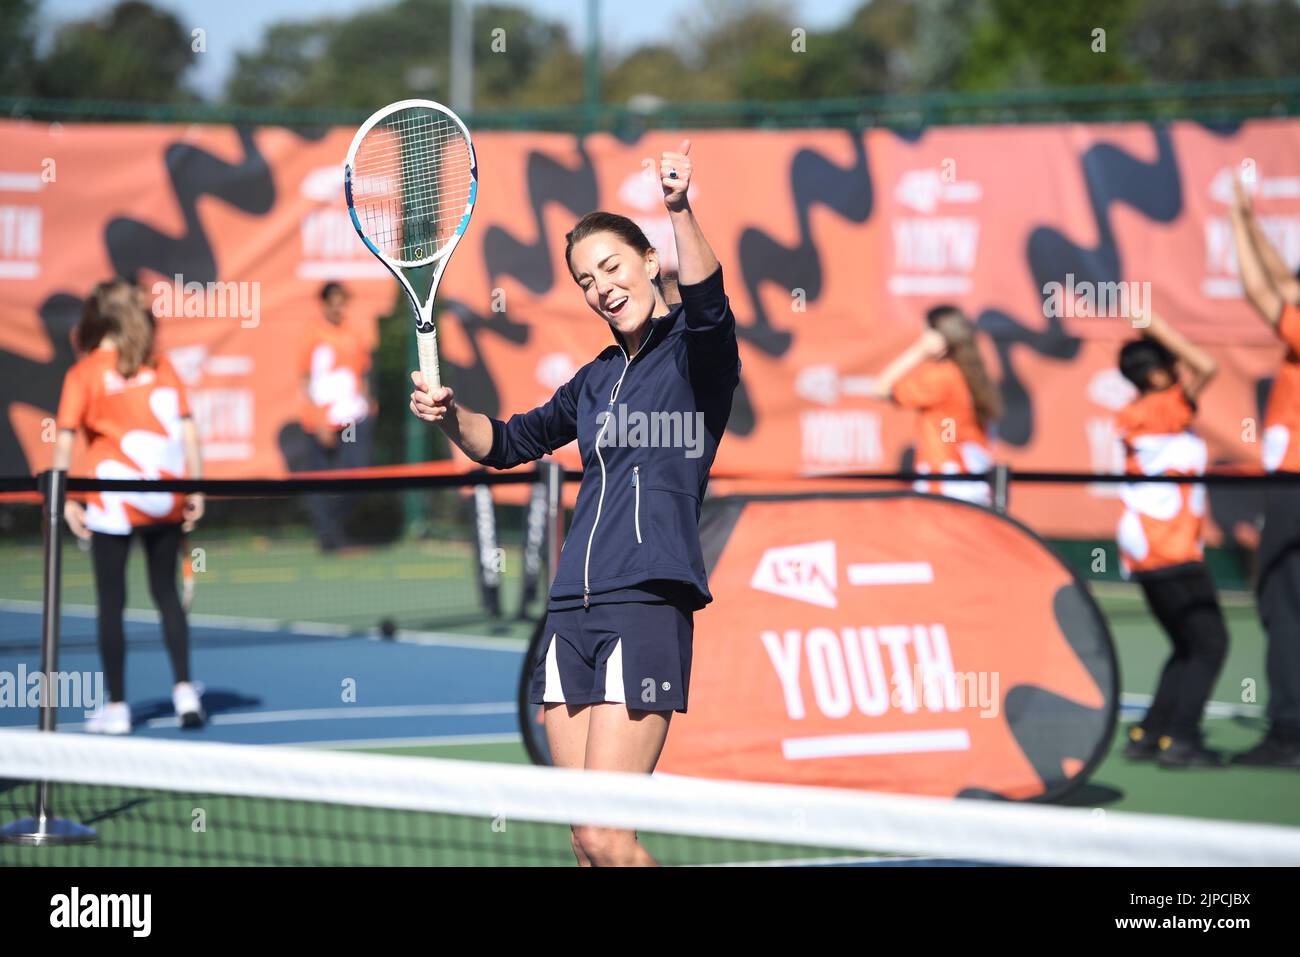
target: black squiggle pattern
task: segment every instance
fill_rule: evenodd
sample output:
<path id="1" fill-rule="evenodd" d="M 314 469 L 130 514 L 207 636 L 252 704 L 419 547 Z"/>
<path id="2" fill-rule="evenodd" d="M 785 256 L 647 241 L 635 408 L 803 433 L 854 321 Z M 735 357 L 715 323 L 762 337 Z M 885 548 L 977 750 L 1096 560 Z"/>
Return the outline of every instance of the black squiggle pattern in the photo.
<path id="1" fill-rule="evenodd" d="M 543 217 L 545 206 L 556 202 L 578 217 L 596 208 L 598 193 L 595 172 L 585 150 L 579 143 L 578 150 L 582 163 L 576 170 L 571 170 L 541 152 L 530 152 L 526 162 L 526 180 L 536 239 L 533 243 L 517 240 L 500 226 L 490 226 L 483 238 L 483 254 L 491 284 L 497 286 L 497 276 L 510 275 L 532 292 L 541 295 L 551 290 L 555 280 L 549 242 Z"/>
<path id="2" fill-rule="evenodd" d="M 473 361 L 467 366 L 445 359 L 440 360 L 449 381 L 454 384 L 460 400 L 470 407 L 493 417 L 502 417 L 500 392 L 487 367 L 480 341 L 480 335 L 493 334 L 521 348 L 527 344 L 530 328 L 525 324 L 513 322 L 503 313 L 480 314 L 465 302 L 454 299 L 439 299 L 440 322 L 453 318 L 460 323 L 473 354 Z"/>
<path id="3" fill-rule="evenodd" d="M 790 166 L 791 193 L 798 227 L 798 242 L 788 248 L 761 230 L 751 227 L 744 230 L 739 238 L 739 256 L 744 283 L 754 310 L 754 323 L 738 326 L 738 337 L 771 356 L 782 356 L 791 346 L 792 335 L 771 325 L 759 293 L 763 283 L 774 283 L 791 292 L 802 288 L 808 301 L 815 301 L 822 293 L 821 257 L 813 240 L 809 220 L 811 207 L 819 202 L 853 223 L 866 222 L 873 207 L 873 190 L 863 137 L 847 132 L 854 149 L 854 163 L 844 169 L 811 149 L 799 150 Z M 744 388 L 738 390 L 728 430 L 740 435 L 750 435 L 757 421 Z"/>
<path id="4" fill-rule="evenodd" d="M 1152 164 L 1141 161 L 1112 145 L 1102 143 L 1087 150 L 1080 161 L 1098 237 L 1095 249 L 1076 244 L 1058 229 L 1043 226 L 1032 230 L 1027 245 L 1027 257 L 1036 292 L 1042 298 L 1044 284 L 1054 281 L 1064 282 L 1067 273 L 1073 273 L 1076 282 L 1113 282 L 1121 280 L 1120 255 L 1110 217 L 1110 205 L 1122 201 L 1155 221 L 1170 222 L 1182 212 L 1181 181 L 1168 129 L 1157 126 L 1152 128 L 1158 152 Z M 1048 318 L 1046 329 L 1032 328 L 1000 310 L 986 310 L 978 316 L 977 325 L 992 335 L 1002 370 L 1003 416 L 999 424 L 999 438 L 1019 447 L 1031 442 L 1035 425 L 1032 398 L 1014 367 L 1013 357 L 1015 346 L 1023 345 L 1053 359 L 1071 360 L 1079 353 L 1080 339 L 1065 334 L 1060 318 Z"/>
<path id="5" fill-rule="evenodd" d="M 274 183 L 268 165 L 257 147 L 251 129 L 237 131 L 246 156 L 237 164 L 230 164 L 191 144 L 173 143 L 164 150 L 164 164 L 187 228 L 180 237 L 171 237 L 143 223 L 122 217 L 111 221 L 105 229 L 105 241 L 115 274 L 129 278 L 145 267 L 168 277 L 180 272 L 189 281 L 210 282 L 217 278 L 218 268 L 211 245 L 197 214 L 198 199 L 209 194 L 249 213 L 264 214 L 272 208 L 275 198 Z M 50 295 L 39 307 L 39 320 L 55 355 L 49 363 L 39 363 L 14 353 L 0 351 L 0 382 L 20 384 L 22 401 L 53 413 L 58 404 L 63 378 L 75 359 L 68 336 L 80 313 L 82 301 L 78 295 L 61 290 Z M 28 462 L 7 414 L 0 418 L 0 469 L 5 474 L 29 473 L 36 463 Z M 5 392 L 6 406 L 21 397 L 16 390 Z M 86 277 L 87 287 L 104 277 Z"/>
<path id="6" fill-rule="evenodd" d="M 821 258 L 812 237 L 809 219 L 812 206 L 819 202 L 851 222 L 859 223 L 867 221 L 873 205 L 872 185 L 862 138 L 849 133 L 854 149 L 854 164 L 847 168 L 841 168 L 813 150 L 800 150 L 793 159 L 790 171 L 791 194 L 798 227 L 798 239 L 794 247 L 786 247 L 761 230 L 752 227 L 744 229 L 739 240 L 739 256 L 746 286 L 755 310 L 755 322 L 740 331 L 741 338 L 770 355 L 779 356 L 788 351 L 792 336 L 772 326 L 760 298 L 760 286 L 766 282 L 775 283 L 789 291 L 802 288 L 811 302 L 821 296 L 822 284 Z"/>
<path id="7" fill-rule="evenodd" d="M 557 202 L 577 218 L 596 207 L 598 193 L 595 174 L 589 157 L 579 144 L 578 149 L 582 162 L 576 171 L 568 168 L 542 152 L 530 151 L 526 161 L 526 181 L 536 240 L 529 242 L 517 239 L 504 227 L 490 225 L 482 237 L 482 251 L 491 290 L 499 286 L 499 277 L 510 276 L 531 292 L 541 295 L 551 290 L 555 282 L 550 243 L 543 219 L 545 206 Z M 460 322 L 474 355 L 473 364 L 466 366 L 448 363 L 449 377 L 468 405 L 494 417 L 502 416 L 500 392 L 484 359 L 479 337 L 485 334 L 497 335 L 517 346 L 527 346 L 530 330 L 528 323 L 510 319 L 508 304 L 505 313 L 479 314 L 463 301 L 448 301 L 440 314 L 444 321 L 451 316 Z"/>
<path id="8" fill-rule="evenodd" d="M 39 308 L 39 321 L 47 339 L 53 349 L 53 358 L 48 362 L 40 362 L 6 350 L 0 350 L 0 383 L 4 383 L 3 395 L 6 412 L 0 419 L 0 474 L 10 475 L 30 474 L 38 463 L 28 462 L 12 423 L 8 408 L 17 401 L 44 410 L 52 417 L 58 405 L 64 375 L 75 359 L 70 340 L 70 334 L 81 313 L 81 299 L 66 293 L 55 293 L 47 298 Z M 39 465 L 46 468 L 49 457 Z"/>
<path id="9" fill-rule="evenodd" d="M 211 244 L 203 228 L 197 209 L 198 200 L 205 195 L 213 196 L 245 212 L 261 215 L 271 211 L 275 201 L 275 187 L 269 166 L 257 147 L 251 129 L 242 128 L 237 131 L 246 156 L 239 164 L 230 164 L 206 151 L 185 143 L 174 143 L 165 150 L 164 163 L 185 222 L 186 232 L 175 238 L 136 220 L 120 218 L 109 221 L 105 234 L 110 258 L 118 275 L 133 276 L 141 269 L 148 268 L 166 277 L 181 273 L 187 281 L 210 282 L 218 279 L 218 268 Z"/>
<path id="10" fill-rule="evenodd" d="M 800 151 L 792 162 L 791 179 L 801 241 L 790 251 L 757 229 L 747 230 L 741 237 L 740 255 L 743 276 L 756 308 L 756 321 L 750 325 L 738 324 L 738 336 L 773 356 L 783 354 L 789 347 L 791 335 L 771 327 L 756 294 L 762 281 L 783 282 L 788 289 L 802 288 L 810 300 L 821 295 L 822 280 L 820 258 L 810 236 L 809 209 L 820 201 L 855 222 L 865 221 L 871 209 L 871 191 L 863 142 L 854 136 L 855 164 L 843 170 L 811 150 Z M 535 241 L 519 240 L 502 227 L 491 225 L 483 237 L 483 254 L 490 282 L 495 288 L 501 276 L 511 276 L 531 292 L 541 295 L 551 290 L 555 282 L 552 251 L 542 215 L 547 204 L 558 203 L 577 217 L 597 207 L 599 199 L 597 179 L 589 156 L 580 141 L 576 147 L 582 164 L 573 170 L 537 151 L 528 155 L 526 175 Z M 513 322 L 507 313 L 482 317 L 460 302 L 453 311 L 462 323 L 475 353 L 475 364 L 465 368 L 452 366 L 454 379 L 469 403 L 491 415 L 500 415 L 500 393 L 481 357 L 478 335 L 489 331 L 521 346 L 528 342 L 528 324 Z M 742 436 L 752 433 L 756 420 L 743 379 L 736 393 L 729 430 Z"/>

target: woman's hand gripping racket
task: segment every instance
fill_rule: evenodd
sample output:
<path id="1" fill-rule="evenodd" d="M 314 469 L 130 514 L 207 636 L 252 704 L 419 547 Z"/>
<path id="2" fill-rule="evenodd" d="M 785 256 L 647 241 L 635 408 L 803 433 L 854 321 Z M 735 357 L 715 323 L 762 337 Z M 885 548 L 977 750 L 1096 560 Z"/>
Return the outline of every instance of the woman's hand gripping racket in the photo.
<path id="1" fill-rule="evenodd" d="M 459 117 L 446 107 L 428 100 L 406 100 L 390 104 L 372 115 L 356 132 L 345 163 L 345 196 L 354 227 L 372 253 L 397 277 L 409 298 L 415 314 L 419 361 L 426 388 L 430 393 L 441 386 L 433 308 L 435 295 L 449 257 L 469 224 L 477 193 L 477 165 L 469 131 Z M 422 305 L 403 269 L 421 267 L 435 264 L 427 298 Z"/>

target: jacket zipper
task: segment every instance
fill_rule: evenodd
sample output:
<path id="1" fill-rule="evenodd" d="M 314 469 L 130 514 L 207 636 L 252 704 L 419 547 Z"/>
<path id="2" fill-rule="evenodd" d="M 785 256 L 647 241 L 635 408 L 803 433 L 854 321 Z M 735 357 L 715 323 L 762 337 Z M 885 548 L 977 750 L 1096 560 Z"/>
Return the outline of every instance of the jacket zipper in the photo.
<path id="1" fill-rule="evenodd" d="M 607 416 L 596 439 L 595 452 L 600 466 L 601 478 L 601 489 L 598 499 L 597 510 L 589 535 L 584 562 L 584 581 L 583 608 L 589 608 L 590 585 L 589 578 L 589 564 L 594 535 L 600 519 L 606 486 L 606 467 L 600 449 L 601 439 L 611 419 L 615 402 L 631 363 L 635 357 L 643 350 L 653 334 L 654 329 L 652 324 L 636 354 L 630 356 L 620 343 L 619 347 L 625 357 L 625 367 L 613 389 L 607 407 Z"/>
<path id="2" fill-rule="evenodd" d="M 634 513 L 635 523 L 636 537 L 638 544 L 642 543 L 641 531 L 639 522 L 640 500 L 639 465 L 634 465 L 633 475 L 634 473 L 635 503 Z"/>

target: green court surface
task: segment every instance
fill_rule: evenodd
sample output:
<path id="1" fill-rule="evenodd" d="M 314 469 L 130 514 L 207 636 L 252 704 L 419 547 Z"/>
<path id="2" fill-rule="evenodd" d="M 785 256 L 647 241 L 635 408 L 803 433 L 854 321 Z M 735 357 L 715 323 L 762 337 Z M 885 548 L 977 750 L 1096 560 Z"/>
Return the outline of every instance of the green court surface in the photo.
<path id="1" fill-rule="evenodd" d="M 230 626 L 256 631 L 307 622 L 337 633 L 364 633 L 377 629 L 386 618 L 405 630 L 452 627 L 467 634 L 514 635 L 522 630 L 488 620 L 475 576 L 476 553 L 468 541 L 421 539 L 323 554 L 306 535 L 195 535 L 188 541 L 194 560 L 193 615 L 222 616 Z M 42 550 L 37 540 L 0 544 L 0 600 L 25 605 L 40 603 L 42 593 Z M 65 610 L 94 608 L 95 594 L 90 557 L 68 536 L 63 551 L 62 600 Z M 505 618 L 513 617 L 519 606 L 522 553 L 517 544 L 502 546 L 501 612 Z M 141 549 L 132 554 L 128 567 L 127 610 L 153 614 Z"/>
<path id="2" fill-rule="evenodd" d="M 99 845 L 31 848 L 0 844 L 0 866 L 571 866 L 575 865 L 568 825 L 506 820 L 486 809 L 483 815 L 473 817 L 308 803 L 69 786 L 57 791 L 63 813 L 99 830 Z M 641 833 L 642 842 L 661 864 L 673 865 L 780 862 L 846 862 L 871 856 L 861 852 L 660 834 Z M 14 790 L 6 791 L 0 781 L 0 817 L 9 818 Z"/>

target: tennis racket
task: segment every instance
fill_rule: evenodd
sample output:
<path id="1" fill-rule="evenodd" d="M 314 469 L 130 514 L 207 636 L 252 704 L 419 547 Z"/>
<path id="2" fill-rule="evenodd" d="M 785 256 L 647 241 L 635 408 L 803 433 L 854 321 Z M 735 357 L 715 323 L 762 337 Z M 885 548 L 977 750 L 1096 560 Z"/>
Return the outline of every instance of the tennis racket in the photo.
<path id="1" fill-rule="evenodd" d="M 412 99 L 390 104 L 368 118 L 353 138 L 344 167 L 345 196 L 352 223 L 369 250 L 398 278 L 414 309 L 420 368 L 429 391 L 441 385 L 433 310 L 434 299 L 446 264 L 468 226 L 477 195 L 477 164 L 469 131 L 460 118 L 447 107 L 432 101 Z M 423 305 L 403 270 L 434 264 L 430 289 Z"/>

